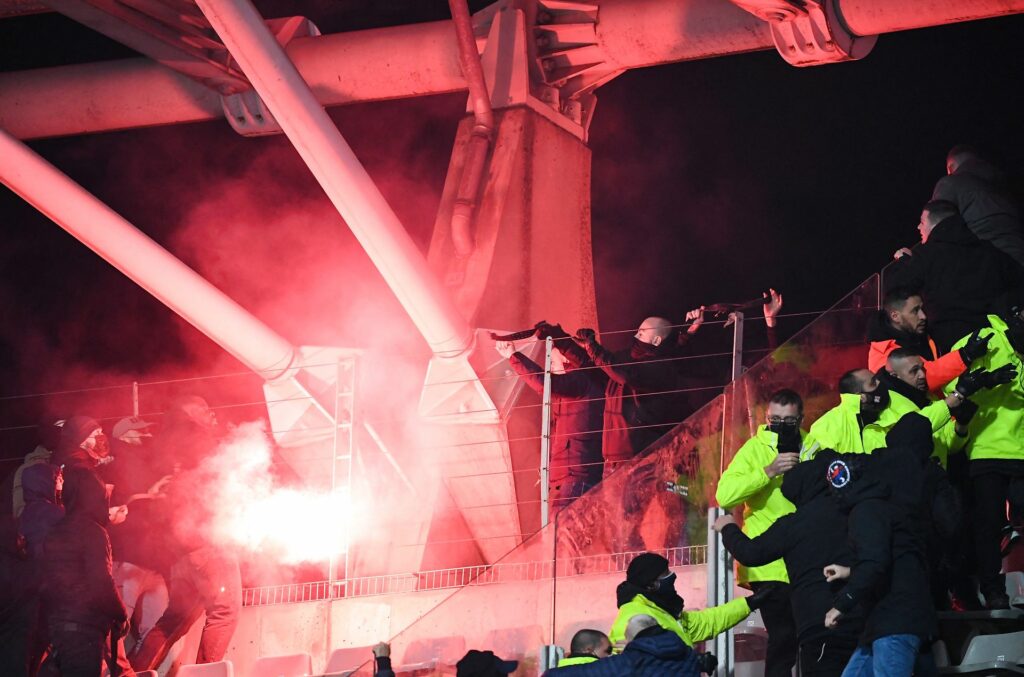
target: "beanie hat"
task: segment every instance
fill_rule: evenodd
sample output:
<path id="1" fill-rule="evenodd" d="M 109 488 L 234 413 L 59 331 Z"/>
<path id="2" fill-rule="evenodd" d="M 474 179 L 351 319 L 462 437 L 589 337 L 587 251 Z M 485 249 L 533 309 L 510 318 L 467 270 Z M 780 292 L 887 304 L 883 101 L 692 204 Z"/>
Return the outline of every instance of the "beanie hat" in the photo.
<path id="1" fill-rule="evenodd" d="M 665 558 L 652 552 L 646 552 L 635 557 L 628 566 L 626 579 L 629 583 L 641 587 L 648 586 L 669 568 L 669 561 Z"/>

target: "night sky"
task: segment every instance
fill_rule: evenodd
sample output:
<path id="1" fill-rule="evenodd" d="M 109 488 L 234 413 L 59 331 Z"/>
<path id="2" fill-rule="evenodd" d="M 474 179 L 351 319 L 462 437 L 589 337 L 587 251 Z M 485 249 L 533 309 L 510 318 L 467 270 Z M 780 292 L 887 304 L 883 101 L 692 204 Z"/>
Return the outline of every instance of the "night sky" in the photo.
<path id="1" fill-rule="evenodd" d="M 631 71 L 601 88 L 593 127 L 593 240 L 602 330 L 627 329 L 651 312 L 677 318 L 695 304 L 751 298 L 770 285 L 785 291 L 788 312 L 823 310 L 887 262 L 896 248 L 915 242 L 918 213 L 944 169 L 945 152 L 955 142 L 981 146 L 1007 171 L 1018 196 L 1024 191 L 1024 130 L 1021 125 L 1024 16 L 881 36 L 872 54 L 860 62 L 796 70 L 771 51 Z M 220 121 L 36 142 L 34 148 L 295 343 L 373 346 L 401 333 L 419 339 L 284 136 L 246 140 Z M 0 187 L 3 245 L 0 249 L 0 396 L 126 381 L 132 378 L 236 371 L 240 367 L 213 344 L 9 191 Z M 415 239 L 426 250 L 465 94 L 334 108 L 332 115 Z M 129 50 L 55 14 L 0 20 L 0 70 L 14 70 L 131 56 Z M 447 18 L 446 2 L 257 2 L 265 17 L 306 14 L 324 33 Z M 27 449 L 3 449 L 3 455 L 23 455 Z"/>

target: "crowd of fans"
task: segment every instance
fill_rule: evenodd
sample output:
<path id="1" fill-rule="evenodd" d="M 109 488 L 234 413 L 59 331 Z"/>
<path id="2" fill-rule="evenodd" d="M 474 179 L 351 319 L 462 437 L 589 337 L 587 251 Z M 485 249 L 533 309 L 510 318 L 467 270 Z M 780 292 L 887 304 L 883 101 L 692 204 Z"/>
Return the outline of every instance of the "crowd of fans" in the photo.
<path id="1" fill-rule="evenodd" d="M 802 396 L 787 388 L 769 397 L 764 422 L 730 461 L 717 486 L 717 503 L 728 512 L 713 525 L 739 565 L 738 582 L 752 593 L 711 609 L 686 610 L 667 560 L 654 552 L 634 557 L 614 595 L 619 613 L 608 633 L 584 629 L 573 638 L 568 656 L 549 675 L 691 675 L 713 672 L 716 659 L 693 646 L 729 629 L 759 609 L 768 634 L 766 676 L 789 675 L 797 663 L 803 675 L 931 674 L 928 647 L 937 634 L 936 610 L 1009 608 L 1001 560 L 1024 514 L 1024 244 L 1016 209 L 995 184 L 994 170 L 969 148 L 950 150 L 947 171 L 920 215 L 920 247 L 897 250 L 882 306 L 867 332 L 871 343 L 863 368 L 846 372 L 838 381 L 839 404 L 805 427 Z M 205 611 L 206 619 L 196 661 L 220 661 L 233 634 L 241 602 L 239 566 L 233 555 L 197 532 L 183 532 L 174 516 L 203 510 L 194 474 L 200 461 L 218 442 L 216 417 L 202 398 L 185 396 L 170 408 L 156 437 L 149 422 L 124 418 L 107 435 L 95 420 L 82 415 L 43 422 L 38 446 L 12 476 L 9 509 L 0 521 L 0 672 L 4 675 L 129 675 L 161 665 L 171 647 Z M 545 369 L 517 349 L 517 342 L 553 338 L 551 387 L 554 423 L 549 492 L 554 509 L 561 509 L 640 454 L 681 419 L 679 360 L 709 309 L 702 307 L 688 313 L 682 326 L 657 316 L 644 319 L 627 350 L 610 352 L 587 327 L 573 335 L 550 323 L 496 341 L 496 348 L 533 390 L 542 391 Z M 472 651 L 457 665 L 460 677 L 510 674 L 517 666 L 488 652 Z M 772 289 L 763 302 L 770 346 L 783 297 Z M 374 649 L 378 676 L 392 675 L 387 644 Z"/>
<path id="2" fill-rule="evenodd" d="M 153 424 L 133 416 L 118 421 L 107 436 L 99 422 L 85 415 L 45 421 L 40 425 L 40 443 L 11 476 L 6 513 L 0 520 L 3 544 L 0 566 L 0 674 L 62 676 L 134 675 L 136 670 L 156 669 L 163 662 L 171 648 L 205 611 L 206 617 L 196 661 L 201 663 L 222 660 L 233 634 L 241 604 L 241 580 L 236 557 L 203 536 L 180 529 L 180 515 L 202 511 L 202 499 L 195 494 L 195 474 L 202 458 L 214 448 L 219 437 L 216 416 L 202 397 L 188 396 L 173 402 L 156 437 Z"/>

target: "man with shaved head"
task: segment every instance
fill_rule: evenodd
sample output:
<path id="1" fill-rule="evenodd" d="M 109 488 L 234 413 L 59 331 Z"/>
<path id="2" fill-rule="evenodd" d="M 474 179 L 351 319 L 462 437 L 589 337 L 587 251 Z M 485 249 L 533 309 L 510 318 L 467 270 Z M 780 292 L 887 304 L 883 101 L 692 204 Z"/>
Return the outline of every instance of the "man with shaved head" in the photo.
<path id="1" fill-rule="evenodd" d="M 575 338 L 586 350 L 592 361 L 608 375 L 605 396 L 602 449 L 605 477 L 648 447 L 684 417 L 678 396 L 679 382 L 678 358 L 681 344 L 699 328 L 703 321 L 703 308 L 687 313 L 687 320 L 693 322 L 680 340 L 674 325 L 666 318 L 655 316 L 646 318 L 640 325 L 628 349 L 613 353 L 598 343 L 595 332 L 588 328 L 579 329 Z"/>

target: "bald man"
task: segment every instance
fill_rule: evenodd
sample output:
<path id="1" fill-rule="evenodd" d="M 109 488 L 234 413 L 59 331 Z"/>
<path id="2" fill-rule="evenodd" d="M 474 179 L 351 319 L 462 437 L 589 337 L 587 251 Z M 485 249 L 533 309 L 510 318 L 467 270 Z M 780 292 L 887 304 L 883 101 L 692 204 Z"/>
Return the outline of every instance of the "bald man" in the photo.
<path id="1" fill-rule="evenodd" d="M 703 321 L 703 308 L 688 312 L 687 320 L 693 322 L 681 339 L 677 339 L 674 325 L 666 318 L 654 316 L 646 318 L 640 325 L 629 349 L 613 353 L 598 343 L 593 329 L 581 328 L 575 338 L 586 350 L 591 359 L 608 377 L 605 395 L 602 448 L 605 477 L 637 455 L 680 422 L 685 415 L 677 391 L 680 387 L 678 361 L 681 344 L 699 328 Z"/>

